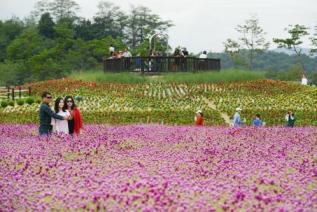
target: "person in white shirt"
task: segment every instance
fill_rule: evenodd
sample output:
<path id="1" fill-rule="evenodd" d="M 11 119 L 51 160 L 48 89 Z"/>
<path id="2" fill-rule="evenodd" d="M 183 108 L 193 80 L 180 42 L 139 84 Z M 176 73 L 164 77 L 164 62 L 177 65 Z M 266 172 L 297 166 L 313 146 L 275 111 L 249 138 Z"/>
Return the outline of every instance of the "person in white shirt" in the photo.
<path id="1" fill-rule="evenodd" d="M 302 79 L 302 83 L 300 84 L 304 85 L 307 85 L 308 83 L 308 81 L 305 75 L 303 75 Z"/>
<path id="2" fill-rule="evenodd" d="M 112 44 L 111 44 L 109 48 L 109 52 L 110 56 L 114 56 L 113 55 L 115 51 L 115 49 Z"/>
<path id="3" fill-rule="evenodd" d="M 127 49 L 124 50 L 126 51 L 124 51 L 122 56 L 126 58 L 132 57 L 132 56 L 131 52 Z"/>
<path id="4" fill-rule="evenodd" d="M 123 53 L 122 56 L 124 58 L 124 62 L 125 70 L 130 70 L 131 66 L 131 59 L 132 55 L 130 51 L 126 48 Z"/>
<path id="5" fill-rule="evenodd" d="M 200 54 L 199 58 L 198 69 L 201 70 L 207 70 L 207 65 L 206 61 L 207 57 L 207 52 L 205 51 L 204 50 L 202 54 Z"/>
<path id="6" fill-rule="evenodd" d="M 199 58 L 202 59 L 207 59 L 207 52 L 205 51 L 204 50 L 202 54 L 200 54 Z"/>
<path id="7" fill-rule="evenodd" d="M 61 134 L 59 133 L 69 134 L 68 121 L 66 120 L 62 120 L 52 119 L 51 125 L 53 126 L 53 132 L 57 133 Z M 63 99 L 59 97 L 59 98 L 56 99 L 54 109 L 56 113 L 57 114 L 63 117 L 69 117 L 71 116 L 68 110 L 63 110 L 64 104 L 65 104 Z"/>

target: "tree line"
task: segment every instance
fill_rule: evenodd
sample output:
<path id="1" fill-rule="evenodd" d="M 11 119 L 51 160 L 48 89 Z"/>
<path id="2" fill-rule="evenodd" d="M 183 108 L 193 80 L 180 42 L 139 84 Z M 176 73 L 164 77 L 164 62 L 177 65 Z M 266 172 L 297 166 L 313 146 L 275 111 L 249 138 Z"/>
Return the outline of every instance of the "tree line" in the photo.
<path id="1" fill-rule="evenodd" d="M 92 19 L 88 19 L 78 16 L 79 6 L 74 0 L 42 0 L 37 2 L 31 14 L 23 21 L 18 18 L 11 18 L 10 20 L 0 21 L 0 84 L 13 84 L 22 83 L 35 80 L 41 80 L 57 78 L 67 75 L 70 71 L 77 70 L 95 69 L 101 65 L 103 58 L 109 54 L 108 50 L 111 44 L 117 49 L 130 48 L 133 54 L 145 55 L 148 51 L 149 45 L 148 37 L 155 33 L 166 35 L 158 38 L 156 49 L 165 53 L 169 47 L 167 31 L 174 24 L 169 20 L 164 20 L 158 15 L 152 12 L 149 8 L 142 6 L 132 6 L 128 12 L 124 11 L 118 6 L 110 2 L 104 1 L 100 1 L 98 5 L 98 10 Z"/>
<path id="2" fill-rule="evenodd" d="M 84 18 L 78 15 L 80 7 L 74 0 L 39 0 L 30 15 L 23 20 L 15 17 L 4 21 L 0 21 L 0 84 L 19 84 L 32 81 L 58 78 L 69 75 L 70 71 L 96 69 L 100 69 L 104 57 L 108 57 L 110 44 L 117 49 L 129 48 L 133 55 L 148 56 L 150 48 L 148 38 L 156 32 L 164 35 L 156 38 L 156 50 L 165 53 L 172 52 L 168 42 L 168 29 L 173 26 L 172 21 L 163 19 L 148 8 L 143 6 L 131 6 L 130 10 L 125 11 L 115 4 L 107 1 L 99 1 L 97 13 L 90 19 Z M 236 30 L 241 36 L 236 39 L 230 38 L 224 41 L 224 53 L 209 53 L 210 57 L 221 58 L 222 68 L 232 68 L 255 70 L 267 70 L 271 78 L 286 78 L 279 71 L 297 70 L 296 75 L 312 75 L 316 69 L 316 59 L 302 54 L 301 47 L 304 37 L 310 37 L 312 53 L 317 51 L 317 27 L 310 29 L 303 25 L 290 25 L 285 29 L 289 36 L 285 38 L 275 38 L 271 41 L 265 39 L 265 32 L 256 16 L 253 16 L 242 24 L 237 26 Z M 268 51 L 272 42 L 281 47 L 290 49 L 295 53 L 291 56 Z"/>
<path id="3" fill-rule="evenodd" d="M 259 23 L 259 20 L 256 15 L 247 20 L 243 24 L 236 27 L 236 30 L 241 36 L 236 40 L 229 38 L 224 42 L 225 52 L 227 56 L 231 59 L 232 66 L 237 68 L 242 67 L 252 70 L 263 66 L 263 63 L 261 66 L 261 54 L 267 57 L 270 55 L 275 55 L 271 52 L 267 52 L 271 44 L 265 37 L 266 33 Z M 303 43 L 303 38 L 308 36 L 311 43 L 311 56 L 317 51 L 317 26 L 315 26 L 313 33 L 309 33 L 310 28 L 304 25 L 296 24 L 294 25 L 290 25 L 284 29 L 288 32 L 288 37 L 284 38 L 273 38 L 273 42 L 280 48 L 286 48 L 293 51 L 295 58 L 293 56 L 289 57 L 296 61 L 294 65 L 299 68 L 301 73 L 306 75 L 313 71 L 311 65 L 307 67 L 305 61 L 309 61 L 309 58 L 303 54 L 301 46 Z M 279 62 L 283 65 L 283 61 L 275 61 L 277 62 L 272 64 L 276 67 L 270 67 L 271 70 L 276 70 Z M 275 54 L 278 58 L 281 55 Z M 293 64 L 295 62 L 289 62 L 289 64 Z"/>

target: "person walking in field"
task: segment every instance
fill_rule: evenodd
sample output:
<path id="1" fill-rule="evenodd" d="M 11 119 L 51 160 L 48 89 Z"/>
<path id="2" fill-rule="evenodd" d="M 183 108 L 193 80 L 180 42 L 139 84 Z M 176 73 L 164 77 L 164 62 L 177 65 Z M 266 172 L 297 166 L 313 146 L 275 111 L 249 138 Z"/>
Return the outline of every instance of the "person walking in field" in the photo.
<path id="1" fill-rule="evenodd" d="M 198 110 L 196 113 L 195 120 L 194 118 L 195 122 L 195 125 L 198 126 L 203 126 L 204 118 L 204 116 L 201 110 Z"/>
<path id="2" fill-rule="evenodd" d="M 240 114 L 242 109 L 239 107 L 235 109 L 237 110 L 236 111 L 233 118 L 233 127 L 240 127 L 243 123 L 241 120 Z"/>
<path id="3" fill-rule="evenodd" d="M 286 114 L 285 119 L 287 128 L 288 127 L 294 127 L 295 125 L 296 119 L 295 114 L 291 111 L 290 111 Z"/>
<path id="4" fill-rule="evenodd" d="M 52 131 L 51 119 L 53 118 L 59 120 L 68 120 L 70 116 L 66 116 L 64 117 L 57 114 L 52 111 L 49 105 L 52 99 L 52 95 L 48 92 L 43 92 L 41 96 L 42 98 L 42 103 L 40 107 L 39 114 L 40 123 L 39 132 L 40 135 L 50 135 Z"/>
<path id="5" fill-rule="evenodd" d="M 260 127 L 263 126 L 263 123 L 260 117 L 260 114 L 256 114 L 255 119 L 253 121 L 252 125 L 256 127 Z"/>

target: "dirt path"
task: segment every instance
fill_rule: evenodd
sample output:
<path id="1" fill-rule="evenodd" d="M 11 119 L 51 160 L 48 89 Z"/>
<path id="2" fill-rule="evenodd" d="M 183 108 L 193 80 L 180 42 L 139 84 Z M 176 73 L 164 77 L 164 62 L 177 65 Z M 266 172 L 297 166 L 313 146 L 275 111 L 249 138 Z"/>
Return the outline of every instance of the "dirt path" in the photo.
<path id="1" fill-rule="evenodd" d="M 220 111 L 219 111 L 213 101 L 210 100 L 205 97 L 203 97 L 203 99 L 208 105 L 208 106 L 214 110 L 218 111 L 225 122 L 229 127 L 231 125 L 231 121 L 229 116 L 227 114 Z"/>

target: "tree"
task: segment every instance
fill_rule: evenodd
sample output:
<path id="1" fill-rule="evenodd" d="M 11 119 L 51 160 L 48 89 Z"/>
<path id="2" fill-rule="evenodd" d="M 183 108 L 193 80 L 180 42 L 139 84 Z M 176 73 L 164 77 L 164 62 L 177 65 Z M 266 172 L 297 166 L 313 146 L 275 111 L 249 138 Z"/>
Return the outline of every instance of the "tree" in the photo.
<path id="1" fill-rule="evenodd" d="M 46 13 L 50 13 L 51 12 L 50 8 L 50 4 L 49 0 L 41 0 L 37 2 L 36 1 L 34 8 L 34 9 L 31 13 L 31 17 L 36 20 L 36 22 L 38 21 L 42 14 Z"/>
<path id="2" fill-rule="evenodd" d="M 0 86 L 9 85 L 15 85 L 17 82 L 17 78 L 21 76 L 21 68 L 18 63 L 13 63 L 9 61 L 7 61 L 3 63 L 0 63 Z"/>
<path id="3" fill-rule="evenodd" d="M 54 48 L 55 49 L 55 53 L 59 58 L 59 60 L 63 60 L 68 51 L 69 51 L 74 48 L 76 48 L 74 36 L 74 30 L 71 22 L 68 21 L 63 19 L 65 21 L 59 21 L 59 23 L 57 23 L 54 29 L 56 33 L 56 37 L 55 38 L 56 44 Z"/>
<path id="4" fill-rule="evenodd" d="M 39 55 L 43 51 L 47 49 L 47 45 L 48 43 L 44 40 L 42 36 L 40 36 L 36 28 L 27 28 L 17 37 L 11 42 L 7 48 L 8 62 L 14 63 L 19 65 L 19 69 L 16 76 L 16 83 L 20 83 L 26 80 L 31 78 L 36 79 L 36 75 L 32 76 L 35 66 L 30 65 L 30 60 L 35 56 Z"/>
<path id="5" fill-rule="evenodd" d="M 6 50 L 8 46 L 14 39 L 20 35 L 24 28 L 24 26 L 23 22 L 18 19 L 19 18 L 12 18 L 4 22 L 0 21 L 0 62 L 2 62 L 7 59 L 7 52 Z"/>
<path id="6" fill-rule="evenodd" d="M 315 27 L 315 31 L 313 35 L 314 36 L 310 38 L 312 46 L 313 46 L 311 50 L 311 53 L 313 53 L 317 52 L 317 24 Z"/>
<path id="7" fill-rule="evenodd" d="M 58 21 L 54 28 L 55 32 L 56 32 L 57 40 L 69 39 L 73 39 L 75 34 L 73 19 L 71 18 L 63 18 Z"/>
<path id="8" fill-rule="evenodd" d="M 268 49 L 270 44 L 265 40 L 265 36 L 266 34 L 263 29 L 259 26 L 259 22 L 258 17 L 254 16 L 247 20 L 246 21 L 244 25 L 238 25 L 236 29 L 237 31 L 243 35 L 243 37 L 239 38 L 240 42 L 240 46 L 241 45 L 243 49 L 247 49 L 249 54 L 248 57 L 249 63 L 249 67 L 252 71 L 253 67 L 253 63 L 254 59 L 258 53 L 262 53 Z"/>
<path id="9" fill-rule="evenodd" d="M 75 33 L 75 38 L 80 38 L 86 41 L 92 40 L 97 38 L 95 29 L 96 29 L 93 24 L 89 19 L 79 19 L 77 23 L 74 27 Z"/>
<path id="10" fill-rule="evenodd" d="M 276 79 L 286 81 L 298 81 L 302 78 L 303 70 L 300 64 L 294 64 L 285 72 L 281 72 L 277 74 Z"/>
<path id="11" fill-rule="evenodd" d="M 280 48 L 285 48 L 292 49 L 295 53 L 297 56 L 298 62 L 301 64 L 302 68 L 304 71 L 305 73 L 305 69 L 304 64 L 302 60 L 302 50 L 300 47 L 300 46 L 303 42 L 301 39 L 305 36 L 309 35 L 309 33 L 307 31 L 309 28 L 303 25 L 296 24 L 295 26 L 290 25 L 289 28 L 284 29 L 290 34 L 290 37 L 288 38 L 283 39 L 275 38 L 273 40 L 278 46 Z"/>
<path id="12" fill-rule="evenodd" d="M 31 29 L 33 28 L 28 28 L 23 31 L 15 40 L 13 40 L 7 48 L 8 59 L 12 61 L 17 61 L 15 62 L 21 61 L 25 61 L 29 59 L 31 57 L 37 54 L 41 51 L 46 48 L 44 39 L 38 34 L 37 30 Z"/>
<path id="13" fill-rule="evenodd" d="M 55 23 L 53 21 L 49 13 L 44 13 L 41 17 L 40 21 L 39 22 L 38 27 L 39 33 L 43 36 L 47 38 L 51 38 L 51 40 L 54 36 L 55 31 L 54 30 Z"/>
<path id="14" fill-rule="evenodd" d="M 231 39 L 227 39 L 226 43 L 225 41 L 224 44 L 225 48 L 225 52 L 228 54 L 234 65 L 234 68 L 237 68 L 241 66 L 245 66 L 246 64 L 245 60 L 241 57 L 240 52 L 240 48 L 241 48 L 239 43 Z"/>
<path id="15" fill-rule="evenodd" d="M 49 3 L 49 9 L 51 14 L 53 14 L 53 15 L 57 21 L 64 18 L 71 18 L 76 17 L 76 13 L 78 12 L 80 8 L 79 6 L 75 1 L 71 0 L 54 0 L 54 1 Z"/>
<path id="16" fill-rule="evenodd" d="M 166 34 L 167 30 L 173 25 L 171 21 L 164 21 L 157 15 L 152 13 L 152 12 L 149 8 L 141 6 L 137 7 L 132 7 L 129 16 L 126 33 L 127 35 L 127 42 L 130 46 L 130 47 L 134 49 L 135 48 L 142 43 L 143 43 L 146 38 L 155 33 Z"/>
<path id="17" fill-rule="evenodd" d="M 127 20 L 128 16 L 122 11 L 120 7 L 110 2 L 105 1 L 101 1 L 98 5 L 98 9 L 99 9 L 94 18 L 94 26 L 96 34 L 96 38 L 101 39 L 109 35 L 116 39 L 117 38 L 124 38 L 125 36 L 124 31 L 127 24 Z"/>
<path id="18" fill-rule="evenodd" d="M 59 21 L 60 19 L 67 18 L 72 18 L 76 17 L 76 14 L 80 8 L 78 4 L 75 1 L 71 0 L 41 0 L 35 3 L 34 9 L 31 13 L 31 17 L 35 19 L 36 20 L 38 20 L 43 14 L 48 13 L 54 17 L 55 21 Z"/>
<path id="19" fill-rule="evenodd" d="M 311 72 L 311 73 L 309 77 L 312 84 L 317 85 L 317 72 Z"/>
<path id="20" fill-rule="evenodd" d="M 42 51 L 35 55 L 31 57 L 28 61 L 28 65 L 30 68 L 32 72 L 32 79 L 35 80 L 42 80 L 58 78 L 62 77 L 65 72 L 65 67 L 62 66 L 62 62 L 64 62 L 59 59 L 59 54 L 56 54 L 56 50 L 57 49 L 54 48 L 50 49 L 43 49 Z"/>
<path id="21" fill-rule="evenodd" d="M 263 52 L 267 50 L 268 49 L 270 44 L 265 40 L 265 36 L 266 34 L 263 29 L 259 26 L 259 22 L 258 17 L 254 16 L 244 22 L 246 23 L 242 25 L 238 25 L 236 29 L 241 35 L 242 33 L 242 37 L 237 40 L 239 41 L 234 41 L 233 39 L 229 39 L 224 43 L 226 48 L 234 47 L 238 47 L 240 52 L 241 52 L 242 49 L 247 50 L 246 60 L 248 61 L 247 67 L 251 70 L 253 70 L 254 63 L 254 59 L 258 54 Z M 240 60 L 240 62 L 243 62 L 242 56 L 239 52 L 238 57 L 235 55 L 236 58 Z"/>

